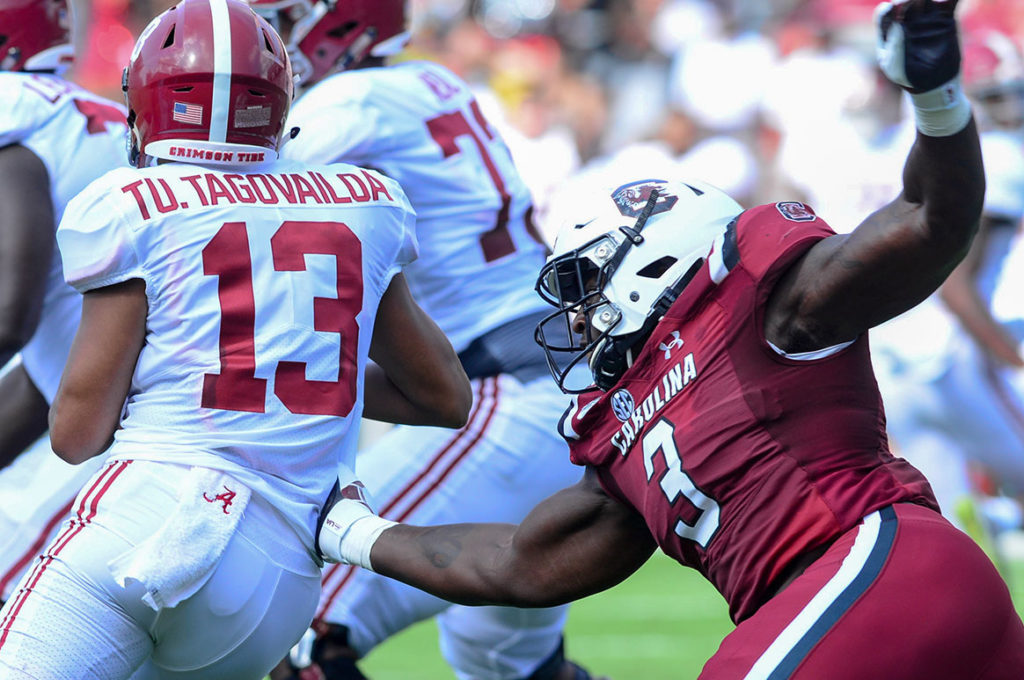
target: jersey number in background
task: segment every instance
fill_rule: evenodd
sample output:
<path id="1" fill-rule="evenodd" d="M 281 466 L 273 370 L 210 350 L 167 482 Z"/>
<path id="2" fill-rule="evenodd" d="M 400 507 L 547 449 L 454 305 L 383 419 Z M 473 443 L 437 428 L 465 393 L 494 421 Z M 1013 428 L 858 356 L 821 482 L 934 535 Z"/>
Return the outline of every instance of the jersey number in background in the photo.
<path id="1" fill-rule="evenodd" d="M 692 525 L 679 518 L 674 528 L 675 533 L 683 538 L 693 540 L 705 550 L 719 527 L 720 506 L 716 501 L 699 490 L 684 470 L 675 437 L 674 425 L 663 417 L 646 432 L 643 438 L 644 463 L 649 483 L 655 473 L 654 462 L 657 451 L 662 451 L 667 468 L 659 480 L 659 484 L 669 503 L 674 504 L 681 494 L 696 507 L 700 515 Z"/>
<path id="2" fill-rule="evenodd" d="M 313 298 L 313 318 L 315 331 L 338 333 L 340 337 L 339 376 L 337 381 L 313 381 L 305 379 L 305 362 L 279 361 L 276 367 L 274 393 L 290 412 L 299 414 L 345 416 L 351 411 L 356 395 L 356 351 L 358 332 L 356 317 L 362 306 L 361 242 L 345 224 L 332 222 L 309 222 L 289 221 L 283 223 L 270 240 L 275 271 L 305 271 L 305 254 L 336 255 L 337 276 L 336 281 L 337 298 Z M 247 228 L 245 222 L 230 222 L 224 224 L 202 251 L 204 275 L 218 277 L 218 296 L 221 309 L 220 346 L 221 373 L 205 375 L 201 403 L 204 408 L 261 413 L 265 411 L 267 379 L 255 377 L 255 297 Z"/>
<path id="3" fill-rule="evenodd" d="M 491 262 L 515 252 L 516 248 L 508 227 L 511 198 L 507 191 L 503 177 L 488 150 L 485 142 L 471 125 L 461 110 L 457 110 L 425 121 L 432 138 L 441 148 L 445 159 L 459 153 L 460 149 L 455 141 L 458 137 L 468 135 L 473 139 L 489 175 L 502 201 L 494 227 L 480 236 L 480 244 L 486 262 Z M 470 108 L 476 123 L 489 141 L 495 138 L 476 101 L 471 99 Z M 529 235 L 540 244 L 544 243 L 532 222 L 532 207 L 525 216 L 526 226 Z"/>

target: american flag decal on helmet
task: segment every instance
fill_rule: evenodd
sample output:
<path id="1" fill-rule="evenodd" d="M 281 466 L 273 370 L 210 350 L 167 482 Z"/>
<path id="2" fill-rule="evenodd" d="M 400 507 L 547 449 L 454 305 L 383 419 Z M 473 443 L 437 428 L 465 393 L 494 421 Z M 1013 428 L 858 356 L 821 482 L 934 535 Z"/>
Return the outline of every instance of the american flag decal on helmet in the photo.
<path id="1" fill-rule="evenodd" d="M 201 105 L 177 102 L 173 102 L 172 119 L 176 121 L 189 124 L 202 125 L 202 118 L 203 108 Z"/>

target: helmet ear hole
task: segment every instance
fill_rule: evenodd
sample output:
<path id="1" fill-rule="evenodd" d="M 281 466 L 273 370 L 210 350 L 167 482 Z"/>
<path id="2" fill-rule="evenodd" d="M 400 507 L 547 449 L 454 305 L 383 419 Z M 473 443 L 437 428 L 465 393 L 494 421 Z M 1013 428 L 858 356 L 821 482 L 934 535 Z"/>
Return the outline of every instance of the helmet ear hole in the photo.
<path id="1" fill-rule="evenodd" d="M 176 25 L 172 25 L 170 30 L 162 46 L 163 49 L 166 49 L 172 46 L 174 42 L 175 33 Z"/>
<path id="2" fill-rule="evenodd" d="M 653 279 L 658 279 L 673 265 L 678 261 L 678 258 L 671 256 L 665 256 L 647 265 L 637 272 L 636 276 Z"/>
<path id="3" fill-rule="evenodd" d="M 327 35 L 332 38 L 339 39 L 343 38 L 347 34 L 358 26 L 358 23 L 354 21 L 349 21 L 329 31 Z"/>

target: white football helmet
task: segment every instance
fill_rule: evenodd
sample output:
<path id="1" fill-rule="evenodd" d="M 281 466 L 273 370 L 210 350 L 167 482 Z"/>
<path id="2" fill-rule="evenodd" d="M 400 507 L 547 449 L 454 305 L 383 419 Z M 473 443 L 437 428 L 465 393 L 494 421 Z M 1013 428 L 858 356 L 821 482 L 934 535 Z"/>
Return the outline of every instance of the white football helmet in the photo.
<path id="1" fill-rule="evenodd" d="M 744 208 L 722 191 L 704 182 L 649 179 L 631 182 L 580 201 L 574 215 L 561 223 L 551 255 L 542 269 L 536 286 L 539 295 L 559 310 L 544 318 L 536 329 L 536 341 L 544 348 L 553 377 L 565 393 L 578 393 L 594 387 L 608 391 L 631 364 L 651 332 L 706 259 L 714 243 Z M 594 382 L 583 385 L 566 385 L 573 368 L 588 357 Z M 582 314 L 588 328 L 580 340 L 574 340 L 573 321 Z M 554 353 L 570 353 L 569 361 L 559 360 Z"/>

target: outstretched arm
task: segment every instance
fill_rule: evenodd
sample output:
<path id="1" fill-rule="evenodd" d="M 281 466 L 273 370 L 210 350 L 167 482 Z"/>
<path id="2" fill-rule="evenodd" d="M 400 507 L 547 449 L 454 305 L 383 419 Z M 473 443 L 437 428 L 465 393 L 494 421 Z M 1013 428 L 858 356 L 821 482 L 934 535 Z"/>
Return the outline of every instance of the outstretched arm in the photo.
<path id="1" fill-rule="evenodd" d="M 919 132 L 904 169 L 902 195 L 864 220 L 851 234 L 827 238 L 815 245 L 783 278 L 772 293 L 767 312 L 765 329 L 768 339 L 789 352 L 811 351 L 854 339 L 864 331 L 911 308 L 933 292 L 952 271 L 968 251 L 980 217 L 985 185 L 978 134 L 959 84 L 959 52 L 953 11 L 957 1 L 909 0 L 880 13 L 882 67 L 890 78 L 912 92 Z"/>
<path id="2" fill-rule="evenodd" d="M 995 218 L 987 215 L 982 218 L 979 232 L 968 254 L 940 288 L 940 298 L 974 340 L 988 355 L 1005 364 L 1016 367 L 1024 367 L 1024 362 L 1018 350 L 1017 342 L 1002 324 L 994 318 L 989 306 L 982 297 L 978 287 L 978 279 L 992 229 L 1013 229 L 1015 225 L 1003 218 Z"/>
<path id="3" fill-rule="evenodd" d="M 392 280 L 382 299 L 377 313 L 369 357 L 376 363 L 367 365 L 364 384 L 365 394 L 364 417 L 394 423 L 459 427 L 465 424 L 472 401 L 472 394 L 468 379 L 447 337 L 417 304 L 409 291 L 403 275 L 398 274 Z"/>
<path id="4" fill-rule="evenodd" d="M 382 523 L 383 531 L 363 533 L 366 528 L 334 533 L 337 556 L 358 564 L 360 555 L 369 555 L 367 567 L 448 600 L 469 605 L 497 604 L 524 607 L 551 606 L 575 600 L 614 586 L 636 571 L 651 555 L 656 546 L 641 516 L 604 493 L 593 470 L 588 469 L 581 481 L 541 502 L 519 525 L 497 524 L 461 524 L 424 527 L 388 523 L 365 512 L 361 518 L 349 514 L 345 525 L 358 527 L 358 522 Z M 327 527 L 340 505 L 356 503 L 347 499 L 334 507 L 328 517 Z M 330 553 L 329 543 L 321 531 L 321 545 Z M 367 546 L 359 535 L 374 537 Z"/>
<path id="5" fill-rule="evenodd" d="M 30 378 L 23 365 L 19 361 L 0 376 L 0 469 L 8 465 L 31 444 L 46 432 L 49 405 Z"/>

